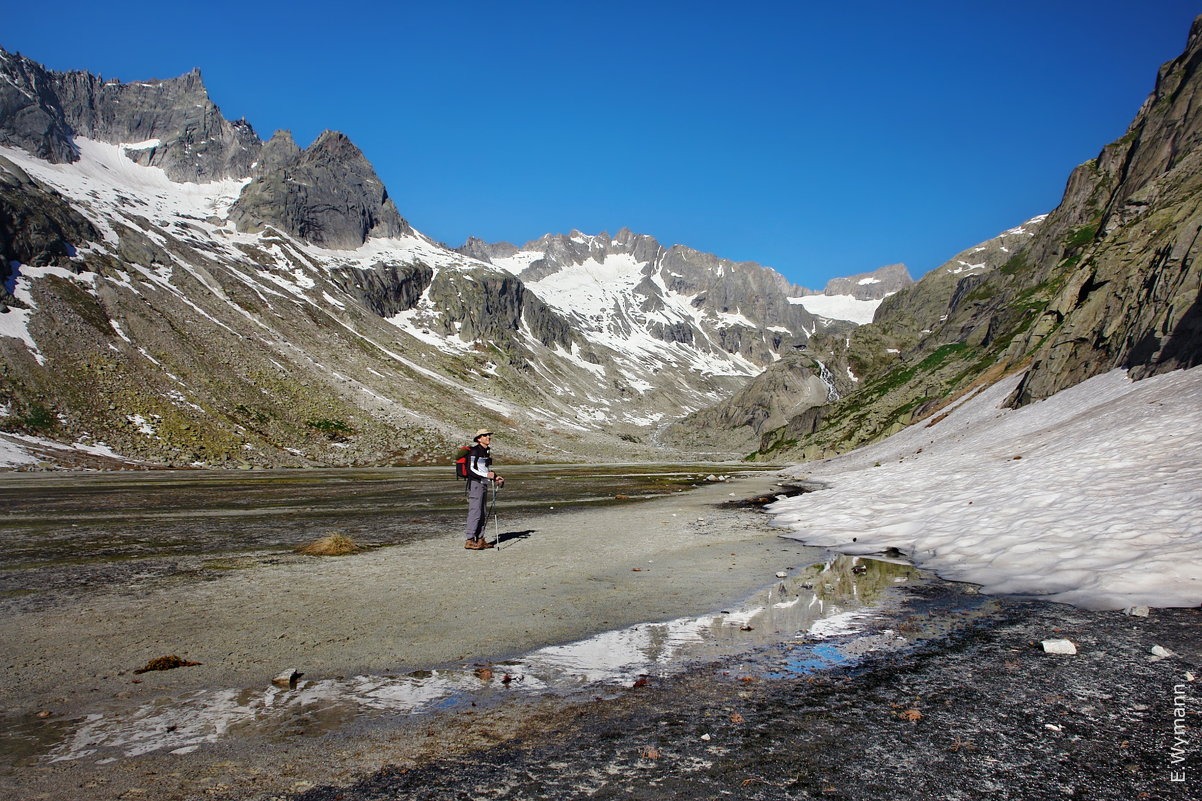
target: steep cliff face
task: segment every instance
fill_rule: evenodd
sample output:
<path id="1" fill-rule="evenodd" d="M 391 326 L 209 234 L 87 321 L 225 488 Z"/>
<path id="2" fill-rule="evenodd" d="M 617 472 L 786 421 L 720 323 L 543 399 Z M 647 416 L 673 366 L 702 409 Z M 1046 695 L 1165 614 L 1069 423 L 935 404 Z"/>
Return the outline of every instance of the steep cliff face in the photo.
<path id="1" fill-rule="evenodd" d="M 42 267 L 52 265 L 70 267 L 73 242 L 92 241 L 100 236 L 99 232 L 60 196 L 42 188 L 23 170 L 9 159 L 0 156 L 0 259 L 0 278 L 6 281 L 11 276 L 14 262 Z M 2 288 L 0 294 L 9 298 L 7 288 Z"/>
<path id="2" fill-rule="evenodd" d="M 1136 378 L 1199 364 L 1202 359 L 1202 279 L 1197 259 L 1202 220 L 1202 74 L 1202 17 L 1193 24 L 1185 53 L 1161 68 L 1154 89 L 1124 137 L 1074 172 L 1062 206 L 1053 217 L 1056 232 L 1035 243 L 1031 252 L 1034 277 L 1061 285 L 1036 324 L 1017 341 L 1010 358 L 1030 352 L 1033 365 L 1012 400 L 1019 404 L 1037 400 L 1114 367 L 1128 367 Z"/>
<path id="3" fill-rule="evenodd" d="M 227 121 L 209 97 L 198 70 L 194 71 L 178 78 L 131 83 L 108 81 L 84 72 L 52 73 L 53 94 L 73 135 L 105 142 L 127 144 L 130 158 L 142 164 L 161 168 L 174 181 L 204 182 L 247 175 L 262 144 L 246 121 Z"/>
<path id="4" fill-rule="evenodd" d="M 1196 260 L 1202 221 L 1202 137 L 1197 100 L 1202 80 L 1202 18 L 1193 24 L 1184 54 L 1161 67 L 1154 89 L 1125 135 L 1070 175 L 1062 202 L 1052 213 L 1004 234 L 987 248 L 983 268 L 965 274 L 955 263 L 977 264 L 982 259 L 968 251 L 882 304 L 872 325 L 855 330 L 846 346 L 818 337 L 809 347 L 829 364 L 844 360 L 859 378 L 859 389 L 832 405 L 764 435 L 759 455 L 775 458 L 815 457 L 841 452 L 933 415 L 956 399 L 1016 370 L 1027 370 L 1010 403 L 1030 403 L 1112 368 L 1128 368 L 1134 379 L 1202 362 L 1202 313 L 1199 309 L 1200 275 Z"/>
<path id="5" fill-rule="evenodd" d="M 71 141 L 72 132 L 56 95 L 54 77 L 40 65 L 25 58 L 0 50 L 0 98 L 0 140 L 0 144 L 16 147 L 27 151 L 39 158 L 54 163 L 69 163 L 79 157 Z"/>

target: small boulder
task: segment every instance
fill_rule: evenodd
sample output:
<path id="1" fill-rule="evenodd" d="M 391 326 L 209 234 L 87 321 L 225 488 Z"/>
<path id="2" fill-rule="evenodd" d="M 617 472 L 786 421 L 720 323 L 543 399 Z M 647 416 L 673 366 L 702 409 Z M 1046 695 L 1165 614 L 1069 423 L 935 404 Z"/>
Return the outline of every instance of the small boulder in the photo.
<path id="1" fill-rule="evenodd" d="M 1045 653 L 1071 655 L 1075 655 L 1077 651 L 1075 644 L 1066 639 L 1042 640 L 1042 646 Z"/>
<path id="2" fill-rule="evenodd" d="M 282 672 L 272 679 L 272 683 L 278 686 L 294 689 L 300 677 L 304 675 L 293 668 L 291 668 Z"/>

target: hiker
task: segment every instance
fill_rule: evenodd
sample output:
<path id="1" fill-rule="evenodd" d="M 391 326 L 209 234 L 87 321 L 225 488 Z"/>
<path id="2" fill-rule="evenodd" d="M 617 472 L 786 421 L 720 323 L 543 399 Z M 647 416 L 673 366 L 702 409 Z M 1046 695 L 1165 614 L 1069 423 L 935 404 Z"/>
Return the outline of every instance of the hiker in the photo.
<path id="1" fill-rule="evenodd" d="M 504 478 L 492 471 L 490 447 L 492 432 L 481 428 L 473 438 L 475 445 L 469 450 L 466 461 L 466 468 L 468 511 L 467 520 L 464 532 L 466 549 L 477 550 L 491 548 L 496 545 L 487 541 L 483 534 L 487 521 L 487 504 L 489 483 L 494 482 L 496 487 L 504 486 Z"/>

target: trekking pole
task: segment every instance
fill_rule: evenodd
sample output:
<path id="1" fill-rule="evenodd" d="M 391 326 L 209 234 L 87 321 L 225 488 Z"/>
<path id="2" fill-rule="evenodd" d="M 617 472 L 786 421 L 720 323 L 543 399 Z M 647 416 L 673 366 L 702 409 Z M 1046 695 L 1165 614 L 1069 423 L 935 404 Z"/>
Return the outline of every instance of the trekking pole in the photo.
<path id="1" fill-rule="evenodd" d="M 495 480 L 492 483 L 492 512 L 494 519 L 494 545 L 497 551 L 500 551 L 499 528 L 499 524 L 496 511 L 496 502 L 497 484 Z"/>

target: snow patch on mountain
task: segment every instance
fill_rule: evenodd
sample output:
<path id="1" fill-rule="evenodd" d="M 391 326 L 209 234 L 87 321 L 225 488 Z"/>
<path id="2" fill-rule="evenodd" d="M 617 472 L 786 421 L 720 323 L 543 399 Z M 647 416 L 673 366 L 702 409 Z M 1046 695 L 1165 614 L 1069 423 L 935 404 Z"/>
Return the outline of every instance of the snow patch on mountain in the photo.
<path id="1" fill-rule="evenodd" d="M 851 321 L 859 325 L 871 323 L 876 311 L 883 299 L 861 300 L 849 295 L 829 295 L 815 294 L 789 298 L 790 303 L 801 305 L 814 315 L 830 319 Z"/>

